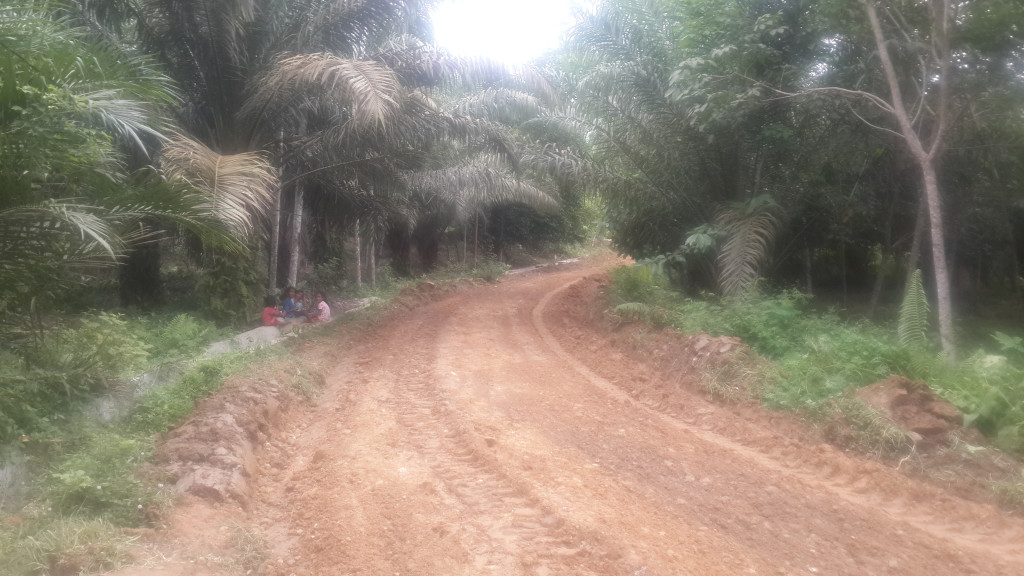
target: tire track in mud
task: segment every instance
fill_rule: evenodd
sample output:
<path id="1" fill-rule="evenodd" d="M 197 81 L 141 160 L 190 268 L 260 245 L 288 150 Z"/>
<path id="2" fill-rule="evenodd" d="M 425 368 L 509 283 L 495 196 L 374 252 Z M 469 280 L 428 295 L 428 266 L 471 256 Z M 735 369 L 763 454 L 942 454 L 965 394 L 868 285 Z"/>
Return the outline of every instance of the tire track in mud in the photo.
<path id="1" fill-rule="evenodd" d="M 599 375 L 562 347 L 545 322 L 545 313 L 550 303 L 583 279 L 575 279 L 544 295 L 531 313 L 533 325 L 548 348 L 596 388 L 618 400 L 706 443 L 726 450 L 764 469 L 797 481 L 808 487 L 824 489 L 852 505 L 878 511 L 891 520 L 952 544 L 1024 566 L 1024 521 L 1003 515 L 993 507 L 960 500 L 934 487 L 918 484 L 877 463 L 853 460 L 830 446 L 805 446 L 767 430 L 744 430 L 746 434 L 736 434 L 736 418 L 719 418 L 722 408 L 712 405 L 689 414 L 662 398 L 649 398 L 639 391 L 628 391 Z M 751 422 L 740 426 L 755 427 Z"/>
<path id="2" fill-rule="evenodd" d="M 467 509 L 466 521 L 476 526 L 485 538 L 466 544 L 479 572 L 501 569 L 502 574 L 628 575 L 640 571 L 648 576 L 657 576 L 639 567 L 626 565 L 621 559 L 623 554 L 602 535 L 570 526 L 565 519 L 535 496 L 529 485 L 505 469 L 489 449 L 490 440 L 467 429 L 452 404 L 438 384 L 442 376 L 439 370 L 405 371 L 395 374 L 391 400 L 396 422 L 403 428 L 410 443 L 427 462 L 448 493 Z"/>

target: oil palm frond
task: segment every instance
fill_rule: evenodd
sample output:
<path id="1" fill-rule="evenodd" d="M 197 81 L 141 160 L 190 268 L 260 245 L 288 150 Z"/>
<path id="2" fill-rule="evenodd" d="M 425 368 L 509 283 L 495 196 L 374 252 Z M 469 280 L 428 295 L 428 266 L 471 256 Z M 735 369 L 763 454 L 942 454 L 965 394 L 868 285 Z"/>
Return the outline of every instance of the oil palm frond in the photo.
<path id="1" fill-rule="evenodd" d="M 482 157 L 450 167 L 413 173 L 406 178 L 409 188 L 427 196 L 436 198 L 459 207 L 491 205 L 502 203 L 519 202 L 540 206 L 552 206 L 556 204 L 555 195 L 544 190 L 537 185 L 518 178 L 495 156 L 482 155 Z"/>
<path id="2" fill-rule="evenodd" d="M 747 202 L 736 203 L 721 211 L 715 223 L 725 236 L 725 241 L 718 257 L 720 286 L 725 296 L 739 296 L 749 291 L 754 285 L 764 264 L 769 256 L 769 249 L 781 222 L 777 214 L 779 207 L 770 196 L 761 195 Z"/>
<path id="3" fill-rule="evenodd" d="M 277 103 L 310 90 L 317 90 L 347 106 L 353 123 L 364 129 L 388 129 L 400 114 L 405 91 L 394 71 L 375 61 L 346 59 L 328 53 L 289 55 L 277 61 L 271 70 L 254 83 L 254 89 L 240 112 L 244 116 L 262 116 Z"/>
<path id="4" fill-rule="evenodd" d="M 277 176 L 266 155 L 260 152 L 254 152 L 231 155 L 221 155 L 201 143 L 179 135 L 164 146 L 162 157 L 162 164 L 169 179 L 186 182 L 205 197 L 204 208 L 223 222 L 236 234 L 242 237 L 251 235 L 268 208 L 279 184 Z"/>

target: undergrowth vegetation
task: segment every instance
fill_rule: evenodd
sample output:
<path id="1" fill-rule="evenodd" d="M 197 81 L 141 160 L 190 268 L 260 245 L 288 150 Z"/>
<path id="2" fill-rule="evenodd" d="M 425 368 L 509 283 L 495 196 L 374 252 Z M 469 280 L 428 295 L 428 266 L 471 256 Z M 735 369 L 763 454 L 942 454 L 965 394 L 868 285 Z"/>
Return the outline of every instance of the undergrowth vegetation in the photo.
<path id="1" fill-rule="evenodd" d="M 37 343 L 25 337 L 23 348 L 0 357 L 0 445 L 11 444 L 23 469 L 25 506 L 13 507 L 5 491 L 4 454 L 0 454 L 0 506 L 7 504 L 0 527 L 0 576 L 94 573 L 123 564 L 132 540 L 123 529 L 153 524 L 169 510 L 175 494 L 171 482 L 150 464 L 158 437 L 184 420 L 195 408 L 196 402 L 219 389 L 228 376 L 267 364 L 291 361 L 288 346 L 233 353 L 213 358 L 201 357 L 209 343 L 228 335 L 211 321 L 191 315 L 126 317 L 112 313 L 85 314 L 65 325 L 51 327 Z M 508 267 L 486 260 L 479 267 L 430 276 L 433 281 L 470 277 L 497 279 Z M 162 366 L 171 366 L 172 382 L 140 391 L 130 377 Z M 243 571 L 252 569 L 265 549 L 249 535 L 239 534 L 239 564 Z M 100 418 L 97 401 L 128 395 L 131 407 L 122 416 Z M 377 307 L 338 317 L 333 323 L 299 336 L 298 341 L 374 315 Z M 387 299 L 414 282 L 386 279 L 365 293 Z M 314 396 L 319 386 L 307 376 L 297 376 L 291 384 L 296 394 L 307 399 Z"/>
<path id="2" fill-rule="evenodd" d="M 42 331 L 38 329 L 21 331 L 9 328 L 0 333 L 10 346 L 0 354 L 0 420 L 0 445 L 25 435 L 49 435 L 66 423 L 74 409 L 93 396 L 127 384 L 129 379 L 151 367 L 193 356 L 205 348 L 209 343 L 226 334 L 211 322 L 191 315 L 127 317 L 119 314 L 100 312 L 84 314 Z"/>
<path id="3" fill-rule="evenodd" d="M 1011 452 L 1024 453 L 1024 340 L 997 333 L 992 341 L 994 353 L 980 349 L 953 367 L 926 342 L 899 337 L 895 328 L 866 322 L 848 322 L 833 314 L 812 311 L 809 297 L 793 290 L 733 299 L 689 299 L 669 289 L 666 279 L 645 266 L 622 267 L 612 272 L 612 288 L 618 311 L 628 317 L 668 325 L 685 332 L 705 332 L 713 336 L 727 335 L 741 338 L 755 352 L 773 361 L 774 368 L 758 375 L 762 381 L 756 392 L 766 406 L 824 417 L 838 410 L 858 428 L 895 449 L 906 441 L 858 409 L 848 397 L 847 390 L 877 382 L 895 374 L 922 381 L 964 413 L 966 425 L 976 427 L 998 447 Z"/>
<path id="4" fill-rule="evenodd" d="M 179 422 L 193 410 L 196 402 L 218 388 L 228 375 L 251 362 L 253 354 L 239 353 L 196 363 L 172 384 L 149 391 L 127 417 L 119 421 L 99 422 L 83 414 L 73 416 L 39 436 L 25 436 L 20 444 L 31 475 L 37 479 L 29 488 L 30 503 L 10 517 L 12 521 L 0 528 L 0 574 L 13 576 L 34 573 L 69 573 L 90 572 L 115 566 L 121 559 L 128 540 L 120 529 L 143 525 L 168 507 L 172 498 L 172 489 L 156 479 L 144 483 L 136 468 L 152 459 L 154 449 L 154 438 Z"/>

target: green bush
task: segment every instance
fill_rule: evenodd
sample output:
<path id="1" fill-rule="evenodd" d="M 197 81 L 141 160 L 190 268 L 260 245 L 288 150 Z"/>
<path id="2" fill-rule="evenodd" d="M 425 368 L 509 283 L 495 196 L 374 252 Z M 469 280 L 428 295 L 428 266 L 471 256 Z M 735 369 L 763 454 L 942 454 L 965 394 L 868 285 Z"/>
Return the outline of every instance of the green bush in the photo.
<path id="1" fill-rule="evenodd" d="M 154 389 L 143 397 L 130 416 L 130 425 L 132 429 L 148 433 L 159 433 L 174 425 L 189 414 L 194 409 L 196 401 L 219 389 L 224 379 L 236 366 L 237 358 L 229 356 L 199 364 L 187 372 L 176 382 L 168 386 Z"/>
<path id="2" fill-rule="evenodd" d="M 188 314 L 181 314 L 174 317 L 164 326 L 158 330 L 156 336 L 152 340 L 152 356 L 164 359 L 170 359 L 193 355 L 203 350 L 217 333 L 216 325 L 212 322 L 200 319 Z"/>
<path id="3" fill-rule="evenodd" d="M 621 303 L 628 303 L 632 302 L 656 304 L 667 285 L 664 276 L 655 273 L 650 267 L 637 265 L 635 266 L 625 266 L 614 269 L 611 274 L 614 297 Z"/>
<path id="4" fill-rule="evenodd" d="M 197 285 L 196 289 L 205 315 L 222 324 L 234 326 L 243 326 L 257 319 L 262 308 L 262 302 L 264 295 L 263 278 L 252 258 L 242 257 L 226 257 L 216 256 L 204 271 Z"/>
<path id="5" fill-rule="evenodd" d="M 33 367 L 73 374 L 82 380 L 78 385 L 73 385 L 73 393 L 94 391 L 108 382 L 110 378 L 129 374 L 144 367 L 149 354 L 149 347 L 130 330 L 128 324 L 121 315 L 101 312 L 81 316 L 74 328 L 56 331 L 42 340 L 40 344 L 26 355 L 27 363 Z"/>
<path id="6" fill-rule="evenodd" d="M 146 437 L 125 435 L 110 429 L 98 428 L 84 431 L 81 441 L 72 442 L 64 456 L 47 475 L 42 493 L 38 497 L 55 509 L 80 512 L 87 511 L 114 521 L 121 525 L 136 525 L 143 519 L 139 506 L 148 506 L 153 498 L 153 494 L 145 490 L 134 474 L 134 467 L 149 458 L 153 450 L 153 442 Z"/>
<path id="7" fill-rule="evenodd" d="M 495 260 L 485 260 L 473 269 L 472 274 L 473 278 L 479 278 L 492 283 L 496 281 L 509 270 L 510 266 L 502 262 Z"/>
<path id="8" fill-rule="evenodd" d="M 149 356 L 149 347 L 131 330 L 123 317 L 113 314 L 99 313 L 82 316 L 73 327 L 52 331 L 33 347 L 26 350 L 20 358 L 10 354 L 0 356 L 0 442 L 6 442 L 17 436 L 47 431 L 64 419 L 68 410 L 80 400 L 108 388 L 117 380 L 143 369 Z"/>

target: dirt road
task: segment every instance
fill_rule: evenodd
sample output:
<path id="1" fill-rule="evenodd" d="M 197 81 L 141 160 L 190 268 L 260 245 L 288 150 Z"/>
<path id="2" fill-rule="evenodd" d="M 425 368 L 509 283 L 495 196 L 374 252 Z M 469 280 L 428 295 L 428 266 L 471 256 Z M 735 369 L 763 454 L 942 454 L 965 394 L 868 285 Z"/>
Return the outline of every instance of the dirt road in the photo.
<path id="1" fill-rule="evenodd" d="M 262 455 L 250 517 L 274 548 L 265 573 L 285 575 L 693 575 L 788 574 L 1024 575 L 1024 532 L 1021 521 L 915 483 L 886 468 L 849 457 L 827 446 L 801 446 L 776 434 L 756 418 L 742 417 L 657 381 L 648 368 L 616 353 L 601 337 L 577 326 L 582 312 L 577 281 L 597 271 L 584 266 L 552 272 L 525 274 L 405 313 L 379 327 L 355 348 L 337 350 L 337 364 L 321 402 L 302 416 Z"/>

